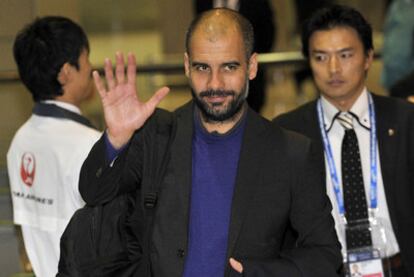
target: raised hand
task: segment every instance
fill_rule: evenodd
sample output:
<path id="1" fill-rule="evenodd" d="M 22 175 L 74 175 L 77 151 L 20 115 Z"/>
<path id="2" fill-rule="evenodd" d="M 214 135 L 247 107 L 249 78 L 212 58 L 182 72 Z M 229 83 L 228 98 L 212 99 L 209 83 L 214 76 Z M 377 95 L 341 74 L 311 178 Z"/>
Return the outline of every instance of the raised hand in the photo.
<path id="1" fill-rule="evenodd" d="M 107 88 L 106 88 L 97 71 L 93 71 L 93 78 L 102 102 L 107 131 L 108 138 L 115 148 L 119 148 L 126 144 L 132 136 L 135 130 L 141 128 L 154 111 L 159 102 L 168 94 L 170 88 L 164 87 L 160 89 L 146 102 L 142 102 L 138 99 L 136 87 L 136 63 L 135 56 L 129 52 L 128 56 L 127 73 L 125 77 L 125 71 L 124 58 L 122 53 L 117 52 L 116 57 L 115 78 L 114 78 L 112 65 L 110 59 L 105 59 L 104 69 Z"/>

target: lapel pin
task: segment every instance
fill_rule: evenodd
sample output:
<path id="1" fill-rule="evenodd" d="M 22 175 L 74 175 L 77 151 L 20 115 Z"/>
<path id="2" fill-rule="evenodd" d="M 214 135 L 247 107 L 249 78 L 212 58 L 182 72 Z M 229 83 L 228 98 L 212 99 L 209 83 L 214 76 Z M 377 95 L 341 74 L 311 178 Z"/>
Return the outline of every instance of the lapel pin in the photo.
<path id="1" fill-rule="evenodd" d="M 394 129 L 388 129 L 388 134 L 389 136 L 393 136 L 395 133 Z"/>

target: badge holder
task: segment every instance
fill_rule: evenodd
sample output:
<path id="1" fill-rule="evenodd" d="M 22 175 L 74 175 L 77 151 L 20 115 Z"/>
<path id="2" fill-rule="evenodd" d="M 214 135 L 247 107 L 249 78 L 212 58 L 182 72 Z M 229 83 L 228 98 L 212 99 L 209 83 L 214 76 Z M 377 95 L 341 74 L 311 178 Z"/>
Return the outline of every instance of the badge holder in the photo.
<path id="1" fill-rule="evenodd" d="M 344 233 L 349 232 L 363 232 L 369 229 L 373 245 L 368 247 L 364 247 L 347 250 L 345 259 L 346 277 L 382 277 L 391 276 L 389 269 L 390 260 L 386 257 L 387 249 L 387 238 L 385 230 L 379 220 L 376 220 L 370 217 L 369 221 L 365 220 L 360 222 L 353 223 L 352 225 L 345 225 Z"/>
<path id="2" fill-rule="evenodd" d="M 378 250 L 372 247 L 367 248 L 355 249 L 348 251 L 348 258 L 347 256 L 348 261 L 346 265 L 348 273 L 347 276 L 350 277 L 384 277 L 384 270 L 380 253 Z"/>

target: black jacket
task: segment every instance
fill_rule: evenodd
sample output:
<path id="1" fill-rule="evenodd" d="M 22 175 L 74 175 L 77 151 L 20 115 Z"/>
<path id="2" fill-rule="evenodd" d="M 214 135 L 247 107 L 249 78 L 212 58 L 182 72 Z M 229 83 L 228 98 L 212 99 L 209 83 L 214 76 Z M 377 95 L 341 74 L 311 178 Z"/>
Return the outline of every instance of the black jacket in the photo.
<path id="1" fill-rule="evenodd" d="M 408 276 L 414 276 L 414 240 L 411 233 L 414 228 L 414 115 L 414 105 L 406 101 L 398 99 L 374 95 L 373 96 L 376 117 L 379 154 L 381 171 L 383 179 L 385 194 L 392 224 L 400 249 L 404 265 L 409 271 Z M 313 101 L 300 107 L 295 110 L 278 117 L 274 120 L 275 124 L 300 133 L 305 135 L 314 140 L 315 144 L 318 148 L 317 155 L 319 165 L 324 165 L 324 156 L 323 143 L 318 124 L 316 105 L 316 101 Z"/>
<path id="2" fill-rule="evenodd" d="M 337 239 L 331 214 L 331 205 L 326 195 L 321 171 L 312 160 L 311 142 L 303 136 L 273 127 L 271 123 L 249 109 L 242 145 L 232 205 L 227 251 L 227 258 L 233 257 L 243 262 L 245 276 L 313 276 L 318 277 L 335 276 L 342 263 L 339 243 Z M 155 221 L 151 243 L 151 265 L 154 276 L 182 276 L 188 242 L 189 201 L 191 189 L 193 114 L 193 106 L 192 102 L 175 111 L 177 129 L 172 146 L 171 158 L 162 184 L 155 217 Z M 82 168 L 80 180 L 80 190 L 84 199 L 90 206 L 107 201 L 122 193 L 135 191 L 140 196 L 152 181 L 152 177 L 147 174 L 148 168 L 153 166 L 148 158 L 155 149 L 151 144 L 154 125 L 148 124 L 136 133 L 131 140 L 127 149 L 116 160 L 113 166 L 109 168 L 105 155 L 105 143 L 102 138 L 93 148 Z M 295 247 L 285 247 L 285 237 L 288 228 L 293 228 L 298 235 Z M 225 276 L 231 276 L 236 273 L 227 265 Z M 163 116 L 164 111 L 159 111 L 150 120 Z M 142 209 L 142 203 L 137 203 L 138 209 Z"/>

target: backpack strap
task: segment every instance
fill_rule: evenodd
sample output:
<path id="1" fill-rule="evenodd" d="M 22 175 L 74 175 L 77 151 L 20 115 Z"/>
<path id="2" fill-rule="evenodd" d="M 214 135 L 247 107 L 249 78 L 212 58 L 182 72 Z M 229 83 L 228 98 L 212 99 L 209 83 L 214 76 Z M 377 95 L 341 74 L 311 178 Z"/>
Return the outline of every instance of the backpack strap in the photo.
<path id="1" fill-rule="evenodd" d="M 146 276 L 151 276 L 150 262 L 151 244 L 151 238 L 154 222 L 154 216 L 159 195 L 159 191 L 169 163 L 172 143 L 175 137 L 176 129 L 176 121 L 175 114 L 169 114 L 170 118 L 170 124 L 165 124 L 165 122 L 160 124 L 156 121 L 156 133 L 152 140 L 152 145 L 151 150 L 153 150 L 151 160 L 155 167 L 151 167 L 150 172 L 153 182 L 151 182 L 149 191 L 145 193 L 144 197 L 145 219 L 145 231 L 143 239 L 143 247 L 144 257 L 148 258 L 147 263 L 149 272 Z M 164 137 L 168 134 L 168 139 L 166 145 L 160 145 L 160 137 Z M 159 130 L 160 126 L 165 127 L 165 125 L 169 125 L 167 130 Z M 162 153 L 158 152 L 160 151 L 165 151 Z"/>
<path id="2" fill-rule="evenodd" d="M 176 120 L 174 114 L 169 114 L 171 122 L 170 123 L 167 130 L 160 130 L 160 125 L 164 125 L 165 128 L 165 122 L 161 124 L 157 122 L 157 126 L 156 133 L 152 141 L 152 156 L 151 160 L 155 166 L 151 168 L 151 173 L 153 182 L 151 182 L 149 190 L 144 197 L 144 207 L 148 210 L 152 210 L 156 205 L 158 198 L 158 192 L 166 171 L 169 160 L 170 151 L 172 142 L 175 138 L 176 126 Z M 168 140 L 164 147 L 160 143 L 159 137 L 165 137 L 167 132 Z M 159 150 L 164 150 L 161 160 L 159 160 L 161 156 L 160 157 Z M 160 164 L 160 167 L 157 165 Z"/>

